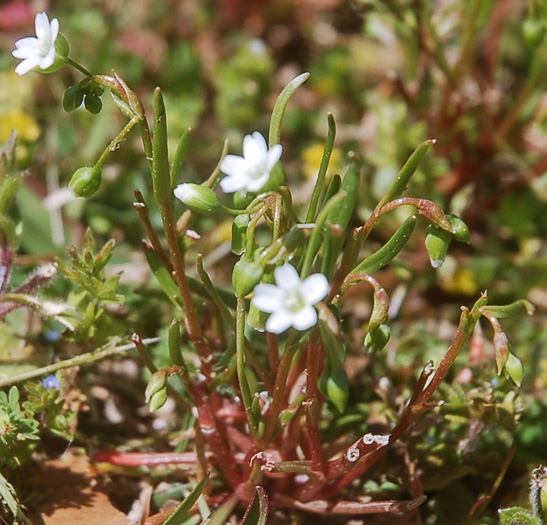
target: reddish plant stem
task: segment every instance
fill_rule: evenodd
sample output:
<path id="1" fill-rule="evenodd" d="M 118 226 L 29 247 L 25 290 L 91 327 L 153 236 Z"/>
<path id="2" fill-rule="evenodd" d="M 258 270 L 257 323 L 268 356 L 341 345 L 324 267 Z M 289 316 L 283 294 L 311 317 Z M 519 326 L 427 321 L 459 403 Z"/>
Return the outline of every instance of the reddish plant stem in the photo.
<path id="1" fill-rule="evenodd" d="M 195 465 L 197 460 L 195 452 L 185 452 L 181 453 L 167 452 L 161 453 L 155 452 L 151 453 L 135 452 L 120 452 L 112 450 L 106 450 L 102 449 L 94 452 L 91 456 L 93 460 L 100 462 L 107 462 L 114 465 L 127 466 L 153 466 L 175 464 Z M 207 459 L 212 459 L 212 453 L 208 452 L 206 454 Z"/>
<path id="2" fill-rule="evenodd" d="M 285 400 L 287 395 L 287 385 L 286 381 L 288 376 L 293 358 L 299 346 L 290 343 L 290 337 L 283 352 L 276 376 L 271 406 L 267 416 L 264 434 L 264 442 L 267 446 L 271 442 L 277 426 L 279 416 L 285 404 Z"/>
<path id="3" fill-rule="evenodd" d="M 337 494 L 371 468 L 401 437 L 429 407 L 427 403 L 444 379 L 457 355 L 471 335 L 480 315 L 475 309 L 469 312 L 466 308 L 461 315 L 457 332 L 451 345 L 444 356 L 429 384 L 424 388 L 423 384 L 425 381 L 423 372 L 412 398 L 413 402 L 407 405 L 399 421 L 390 434 L 389 443 L 375 450 L 359 460 L 355 469 L 344 476 L 335 484 L 331 485 L 325 492 L 326 497 Z"/>
<path id="4" fill-rule="evenodd" d="M 231 487 L 235 490 L 242 480 L 242 474 L 240 469 L 234 460 L 234 454 L 230 449 L 226 437 L 219 432 L 220 426 L 214 415 L 204 380 L 203 383 L 195 386 L 195 399 L 199 417 L 199 428 L 202 434 L 214 456 L 216 462 L 222 471 Z"/>
<path id="5" fill-rule="evenodd" d="M 318 330 L 315 328 L 306 347 L 307 361 L 306 390 L 307 398 L 305 403 L 306 411 L 306 423 L 313 470 L 323 472 L 324 463 L 319 429 L 320 409 L 318 395 L 318 389 L 319 369 L 322 353 L 322 346 L 319 335 Z"/>
<path id="6" fill-rule="evenodd" d="M 278 339 L 276 334 L 271 333 L 267 332 L 267 339 L 268 359 L 271 371 L 274 376 L 277 372 L 279 362 L 278 343 Z"/>

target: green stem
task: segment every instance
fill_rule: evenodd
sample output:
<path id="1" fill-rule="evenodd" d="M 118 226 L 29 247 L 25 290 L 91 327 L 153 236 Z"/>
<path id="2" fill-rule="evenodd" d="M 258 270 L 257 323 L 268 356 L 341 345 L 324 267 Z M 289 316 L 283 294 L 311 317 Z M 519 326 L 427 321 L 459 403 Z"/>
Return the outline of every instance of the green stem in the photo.
<path id="1" fill-rule="evenodd" d="M 85 68 L 78 63 L 71 59 L 67 57 L 67 64 L 70 65 L 88 77 L 93 77 L 94 75 Z"/>
<path id="2" fill-rule="evenodd" d="M 135 125 L 139 121 L 136 119 L 132 119 L 128 121 L 128 122 L 116 137 L 113 138 L 107 147 L 102 153 L 94 166 L 101 168 L 104 163 L 108 155 L 119 147 L 120 144 Z"/>
<path id="3" fill-rule="evenodd" d="M 246 374 L 245 367 L 245 336 L 244 332 L 245 328 L 245 300 L 241 297 L 237 303 L 236 326 L 236 344 L 237 366 L 237 373 L 244 406 L 250 432 L 255 440 L 257 436 L 257 426 L 252 409 L 252 396 Z"/>
<path id="4" fill-rule="evenodd" d="M 87 364 L 115 355 L 122 355 L 129 351 L 135 350 L 135 345 L 131 343 L 119 346 L 115 346 L 116 341 L 111 341 L 105 345 L 91 352 L 84 354 L 53 364 L 7 378 L 0 380 L 0 388 L 24 381 L 37 378 L 42 376 L 51 374 L 64 369 Z M 142 341 L 146 344 L 153 344 L 159 342 L 162 338 L 149 338 Z"/>

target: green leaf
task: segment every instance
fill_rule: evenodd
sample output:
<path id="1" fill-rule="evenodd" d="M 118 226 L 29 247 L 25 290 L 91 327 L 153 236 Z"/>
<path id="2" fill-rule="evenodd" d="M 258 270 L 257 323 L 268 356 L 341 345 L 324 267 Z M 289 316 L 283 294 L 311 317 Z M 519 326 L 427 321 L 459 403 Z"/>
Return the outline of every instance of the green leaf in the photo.
<path id="1" fill-rule="evenodd" d="M 427 152 L 430 146 L 436 143 L 436 140 L 429 140 L 420 144 L 413 153 L 402 168 L 394 181 L 378 205 L 379 208 L 391 201 L 400 197 L 405 190 L 411 178 L 414 174 L 420 162 Z"/>
<path id="2" fill-rule="evenodd" d="M 270 123 L 269 134 L 269 147 L 280 143 L 281 131 L 282 123 L 286 109 L 290 100 L 299 86 L 305 82 L 309 78 L 310 74 L 308 73 L 302 73 L 287 84 L 278 97 L 273 109 Z"/>
<path id="3" fill-rule="evenodd" d="M 169 205 L 171 197 L 171 183 L 168 154 L 167 120 L 164 100 L 160 88 L 156 88 L 154 92 L 154 124 L 153 147 L 152 172 L 154 197 L 157 205 L 161 207 Z"/>
<path id="4" fill-rule="evenodd" d="M 267 494 L 265 490 L 261 485 L 254 488 L 256 491 L 252 501 L 247 508 L 247 509 L 242 521 L 242 525 L 266 525 L 269 512 L 269 502 Z"/>
<path id="5" fill-rule="evenodd" d="M 171 165 L 170 173 L 171 179 L 171 188 L 175 187 L 188 151 L 189 149 L 193 131 L 192 128 L 188 127 L 184 131 L 180 139 L 175 152 Z"/>
<path id="6" fill-rule="evenodd" d="M 211 516 L 200 525 L 225 525 L 230 515 L 237 504 L 239 500 L 236 495 L 232 495 L 225 500 L 214 512 Z"/>
<path id="7" fill-rule="evenodd" d="M 188 519 L 190 511 L 193 506 L 201 495 L 209 479 L 209 475 L 206 475 L 204 479 L 200 481 L 175 511 L 164 523 L 164 525 L 182 525 L 186 519 Z"/>
<path id="8" fill-rule="evenodd" d="M 510 507 L 512 508 L 502 509 L 499 511 L 500 517 L 500 525 L 538 525 L 538 520 L 532 515 L 530 511 L 521 507 Z"/>
<path id="9" fill-rule="evenodd" d="M 32 525 L 32 522 L 26 518 L 19 505 L 16 499 L 16 494 L 14 489 L 10 483 L 0 474 L 0 500 L 7 505 L 13 516 L 20 522 L 26 525 Z"/>
<path id="10" fill-rule="evenodd" d="M 387 243 L 376 252 L 357 265 L 349 274 L 361 273 L 372 274 L 376 272 L 394 259 L 408 241 L 415 228 L 417 219 L 416 214 L 407 218 Z"/>
<path id="11" fill-rule="evenodd" d="M 489 305 L 483 309 L 493 314 L 496 318 L 501 319 L 523 314 L 532 315 L 535 309 L 534 305 L 528 301 L 522 299 L 506 305 L 500 306 Z"/>

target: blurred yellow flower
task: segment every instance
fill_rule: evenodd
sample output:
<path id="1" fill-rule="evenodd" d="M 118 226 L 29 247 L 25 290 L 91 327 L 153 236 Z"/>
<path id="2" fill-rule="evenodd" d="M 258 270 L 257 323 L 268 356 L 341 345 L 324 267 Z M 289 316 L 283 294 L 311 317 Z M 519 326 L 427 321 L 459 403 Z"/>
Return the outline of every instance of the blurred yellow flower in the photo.
<path id="1" fill-rule="evenodd" d="M 0 142 L 6 141 L 14 130 L 16 130 L 20 141 L 32 142 L 37 140 L 40 134 L 40 128 L 36 120 L 27 110 L 31 106 L 33 82 L 29 77 L 21 77 L 12 71 L 0 72 Z"/>
<path id="2" fill-rule="evenodd" d="M 18 108 L 16 108 L 5 114 L 0 115 L 0 142 L 7 141 L 13 130 L 17 131 L 18 139 L 23 141 L 30 142 L 36 141 L 40 134 L 40 129 L 36 120 L 29 114 Z"/>
<path id="3" fill-rule="evenodd" d="M 310 146 L 309 146 L 303 151 L 302 158 L 304 162 L 303 168 L 303 172 L 306 178 L 310 179 L 316 177 L 321 163 L 324 149 L 324 144 L 320 143 L 316 143 Z M 332 152 L 327 174 L 327 178 L 330 178 L 333 174 L 341 172 L 343 167 L 342 162 L 342 151 L 338 148 L 334 148 Z"/>
<path id="4" fill-rule="evenodd" d="M 471 296 L 477 294 L 477 286 L 473 272 L 469 269 L 459 267 L 454 272 L 447 275 L 443 275 L 440 280 L 440 284 L 441 288 L 450 294 L 461 294 Z"/>

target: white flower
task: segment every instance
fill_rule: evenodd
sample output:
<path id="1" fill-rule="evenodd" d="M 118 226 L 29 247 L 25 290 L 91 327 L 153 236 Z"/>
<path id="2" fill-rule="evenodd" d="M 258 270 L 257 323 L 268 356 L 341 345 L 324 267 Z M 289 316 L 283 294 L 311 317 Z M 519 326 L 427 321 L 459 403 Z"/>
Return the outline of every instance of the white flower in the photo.
<path id="1" fill-rule="evenodd" d="M 221 169 L 227 176 L 220 181 L 220 186 L 225 193 L 232 193 L 241 190 L 246 190 L 252 192 L 256 192 L 263 188 L 270 176 L 271 171 L 280 158 L 282 151 L 282 146 L 279 144 L 274 145 L 269 151 L 263 136 L 259 132 L 255 132 L 251 135 L 245 135 L 243 142 L 243 157 L 232 155 L 227 155 L 223 160 L 221 164 Z"/>
<path id="2" fill-rule="evenodd" d="M 299 330 L 306 330 L 317 323 L 317 312 L 313 306 L 324 298 L 328 291 L 328 280 L 323 274 L 313 274 L 302 281 L 294 267 L 288 263 L 274 270 L 276 285 L 268 284 L 260 284 L 255 287 L 252 303 L 258 309 L 264 312 L 271 313 L 266 325 L 266 331 L 278 334 L 292 326 Z"/>
<path id="3" fill-rule="evenodd" d="M 43 12 L 37 14 L 35 18 L 35 27 L 36 37 L 28 37 L 20 39 L 15 42 L 16 49 L 12 51 L 12 56 L 24 60 L 16 66 L 15 71 L 17 74 L 22 75 L 37 67 L 45 70 L 54 64 L 56 53 L 55 44 L 59 31 L 59 22 L 57 18 L 53 18 L 50 23 L 47 13 Z"/>

